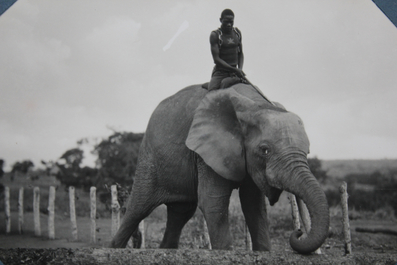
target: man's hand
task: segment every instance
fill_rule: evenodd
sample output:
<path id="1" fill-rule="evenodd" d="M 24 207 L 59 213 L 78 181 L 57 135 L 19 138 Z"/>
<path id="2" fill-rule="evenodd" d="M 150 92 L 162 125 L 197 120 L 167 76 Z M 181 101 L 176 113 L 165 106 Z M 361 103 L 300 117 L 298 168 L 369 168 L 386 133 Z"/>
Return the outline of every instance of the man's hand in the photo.
<path id="1" fill-rule="evenodd" d="M 236 73 L 238 77 L 242 78 L 246 75 L 245 74 L 242 70 L 243 69 L 236 68 L 235 73 Z"/>

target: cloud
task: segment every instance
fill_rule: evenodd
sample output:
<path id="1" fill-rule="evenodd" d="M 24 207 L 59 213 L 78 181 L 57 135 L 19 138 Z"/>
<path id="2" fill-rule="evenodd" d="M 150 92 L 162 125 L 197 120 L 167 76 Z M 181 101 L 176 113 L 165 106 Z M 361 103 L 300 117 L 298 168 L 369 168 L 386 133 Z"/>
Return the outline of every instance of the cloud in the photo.
<path id="1" fill-rule="evenodd" d="M 93 64 L 102 63 L 107 66 L 112 62 L 125 62 L 126 60 L 130 61 L 130 55 L 134 53 L 134 44 L 137 40 L 137 36 L 141 28 L 141 24 L 127 17 L 109 17 L 101 27 L 97 27 L 80 43 L 84 50 L 84 54 L 88 57 Z"/>

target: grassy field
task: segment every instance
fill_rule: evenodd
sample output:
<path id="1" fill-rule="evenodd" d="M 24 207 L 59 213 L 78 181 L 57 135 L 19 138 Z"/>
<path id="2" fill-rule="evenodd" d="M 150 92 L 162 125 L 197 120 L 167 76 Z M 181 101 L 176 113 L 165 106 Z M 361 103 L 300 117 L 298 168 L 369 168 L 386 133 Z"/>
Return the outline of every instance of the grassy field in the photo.
<path id="1" fill-rule="evenodd" d="M 349 174 L 369 174 L 373 172 L 378 171 L 382 173 L 385 173 L 390 170 L 397 169 L 397 159 L 392 159 L 370 160 L 363 160 L 357 159 L 355 160 L 322 160 L 322 168 L 327 171 L 328 176 L 335 178 L 342 178 Z"/>
<path id="2" fill-rule="evenodd" d="M 96 247 L 107 247 L 111 239 L 111 218 L 97 218 L 97 242 L 90 242 L 90 218 L 82 216 L 77 218 L 79 240 L 76 242 L 72 240 L 71 225 L 69 215 L 57 214 L 55 222 L 55 240 L 49 240 L 47 225 L 48 216 L 41 213 L 41 223 L 42 237 L 34 237 L 33 216 L 31 212 L 25 213 L 24 235 L 19 235 L 17 231 L 17 212 L 12 212 L 12 233 L 5 236 L 5 222 L 0 222 L 0 248 L 73 248 Z M 364 253 L 369 252 L 397 252 L 397 237 L 392 235 L 380 234 L 359 233 L 355 231 L 355 227 L 364 227 L 396 229 L 397 223 L 392 215 L 380 211 L 376 213 L 350 211 L 351 221 L 350 220 L 353 249 Z M 291 251 L 288 241 L 293 228 L 292 224 L 291 211 L 287 195 L 283 193 L 278 203 L 272 207 L 268 207 L 268 213 L 273 251 Z M 207 249 L 208 245 L 204 238 L 202 215 L 198 209 L 196 213 L 187 224 L 182 233 L 180 243 L 180 249 Z M 159 206 L 145 221 L 146 248 L 155 249 L 159 247 L 165 229 L 166 213 L 166 206 Z M 235 250 L 246 250 L 245 233 L 245 225 L 237 195 L 235 191 L 231 199 L 230 212 L 231 233 Z M 344 248 L 340 207 L 332 207 L 330 211 L 331 217 L 330 234 L 323 246 L 323 251 L 338 253 L 342 256 Z"/>
<path id="3" fill-rule="evenodd" d="M 69 217 L 69 208 L 68 193 L 54 178 L 44 177 L 34 181 L 19 177 L 12 182 L 8 179 L 2 179 L 2 184 L 11 187 L 12 233 L 5 236 L 5 221 L 0 222 L 0 248 L 52 248 L 65 247 L 70 248 L 93 247 L 102 247 L 107 246 L 111 239 L 111 229 L 110 210 L 98 201 L 97 232 L 97 242 L 90 242 L 89 195 L 81 190 L 76 190 L 76 204 L 79 241 L 72 242 L 71 225 Z M 378 251 L 380 245 L 383 251 L 397 251 L 397 240 L 395 236 L 380 234 L 359 233 L 354 231 L 355 227 L 362 226 L 379 227 L 396 229 L 397 225 L 393 211 L 380 209 L 375 212 L 364 212 L 350 209 L 350 213 L 352 232 L 352 241 L 354 249 L 364 252 Z M 284 192 L 274 207 L 268 206 L 268 215 L 273 249 L 282 250 L 290 249 L 288 241 L 293 229 L 292 225 L 291 210 L 287 194 Z M 203 220 L 201 212 L 197 210 L 195 215 L 186 225 L 181 235 L 180 248 L 185 249 L 206 249 L 208 246 L 203 233 Z M 165 230 L 166 210 L 165 206 L 159 206 L 145 221 L 146 248 L 158 248 Z M 246 249 L 245 236 L 245 224 L 241 209 L 237 192 L 233 192 L 229 208 L 230 216 L 231 232 L 236 250 L 242 250 Z M 331 220 L 330 235 L 323 247 L 328 251 L 334 251 L 343 252 L 343 240 L 341 220 L 341 210 L 338 205 L 330 209 Z M 48 188 L 51 184 L 57 186 L 55 232 L 56 240 L 48 240 L 47 217 L 46 210 L 48 206 Z M 34 186 L 39 186 L 41 190 L 41 222 L 42 236 L 38 238 L 34 236 L 32 207 Z M 21 186 L 25 187 L 25 219 L 24 235 L 19 235 L 17 231 L 17 206 L 18 190 Z M 359 168 L 359 163 L 354 163 L 341 168 Z M 0 211 L 4 211 L 3 195 L 0 200 Z M 341 178 L 335 178 L 334 185 L 339 185 Z M 371 165 L 367 170 L 381 167 Z M 331 164 L 324 162 L 326 167 Z"/>

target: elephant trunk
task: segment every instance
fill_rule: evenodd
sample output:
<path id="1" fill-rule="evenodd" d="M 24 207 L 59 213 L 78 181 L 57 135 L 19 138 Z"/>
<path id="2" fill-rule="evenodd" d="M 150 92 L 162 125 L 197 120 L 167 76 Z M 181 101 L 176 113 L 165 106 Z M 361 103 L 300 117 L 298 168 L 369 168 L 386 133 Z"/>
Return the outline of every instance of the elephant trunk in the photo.
<path id="1" fill-rule="evenodd" d="M 310 171 L 306 163 L 293 163 L 294 165 L 289 164 L 294 168 L 290 171 L 293 177 L 284 179 L 283 184 L 284 188 L 283 189 L 292 193 L 304 201 L 307 206 L 311 220 L 311 229 L 306 238 L 301 239 L 299 238 L 303 233 L 300 231 L 294 231 L 290 237 L 290 244 L 293 249 L 299 253 L 304 254 L 309 254 L 319 248 L 324 242 L 327 237 L 329 229 L 329 210 L 326 197 L 318 182 Z"/>

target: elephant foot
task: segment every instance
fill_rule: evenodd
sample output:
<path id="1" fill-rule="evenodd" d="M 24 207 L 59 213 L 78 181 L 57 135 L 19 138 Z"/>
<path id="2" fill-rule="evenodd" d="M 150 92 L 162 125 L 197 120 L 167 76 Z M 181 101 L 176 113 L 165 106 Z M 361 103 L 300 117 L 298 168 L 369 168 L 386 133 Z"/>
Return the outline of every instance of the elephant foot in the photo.
<path id="1" fill-rule="evenodd" d="M 133 248 L 136 248 L 137 249 L 141 248 L 142 242 L 142 234 L 139 229 L 136 229 L 133 234 L 132 236 Z"/>

